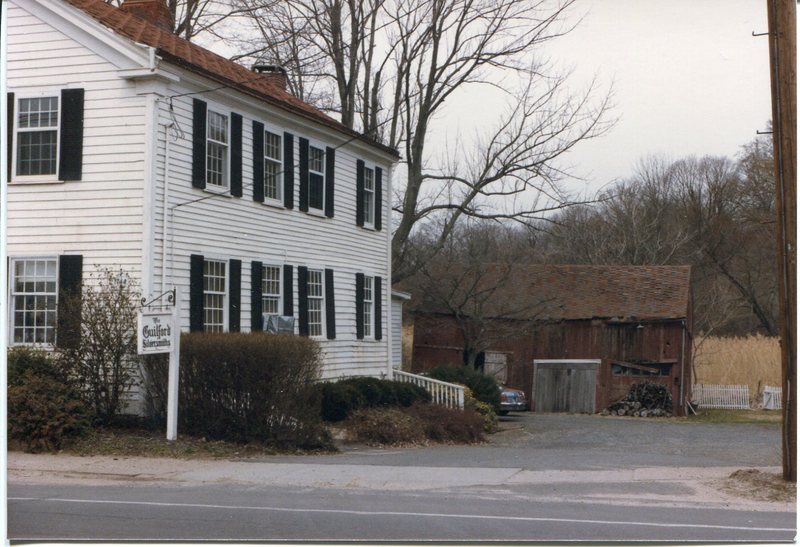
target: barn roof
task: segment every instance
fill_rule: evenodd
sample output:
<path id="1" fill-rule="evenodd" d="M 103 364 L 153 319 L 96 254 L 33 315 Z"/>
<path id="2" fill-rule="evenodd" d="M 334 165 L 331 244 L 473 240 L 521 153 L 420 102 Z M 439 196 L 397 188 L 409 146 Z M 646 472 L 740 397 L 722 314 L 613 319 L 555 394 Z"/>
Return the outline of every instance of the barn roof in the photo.
<path id="1" fill-rule="evenodd" d="M 493 283 L 498 286 L 489 299 L 486 308 L 493 317 L 507 317 L 506 309 L 518 310 L 512 314 L 519 319 L 519 310 L 527 310 L 538 320 L 608 319 L 624 321 L 679 319 L 688 317 L 690 302 L 690 266 L 578 265 L 530 265 L 514 264 L 510 269 L 497 265 L 487 265 L 480 275 L 487 277 L 479 283 L 484 287 Z M 424 297 L 418 304 L 417 311 L 446 313 L 445 308 Z"/>
<path id="2" fill-rule="evenodd" d="M 349 128 L 283 89 L 269 78 L 186 40 L 135 14 L 113 6 L 102 0 L 65 0 L 117 34 L 138 43 L 155 48 L 164 60 L 281 108 L 354 137 L 397 157 L 397 151 Z"/>

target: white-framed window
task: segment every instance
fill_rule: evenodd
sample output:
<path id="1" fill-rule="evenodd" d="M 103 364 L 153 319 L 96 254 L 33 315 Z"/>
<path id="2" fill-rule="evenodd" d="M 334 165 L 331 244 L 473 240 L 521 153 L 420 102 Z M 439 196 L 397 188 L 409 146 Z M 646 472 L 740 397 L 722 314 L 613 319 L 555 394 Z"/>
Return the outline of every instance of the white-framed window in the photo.
<path id="1" fill-rule="evenodd" d="M 321 337 L 324 333 L 324 291 L 323 270 L 308 270 L 308 275 L 307 295 L 308 297 L 308 320 L 309 336 L 314 337 Z"/>
<path id="2" fill-rule="evenodd" d="M 221 189 L 227 189 L 229 177 L 229 116 L 215 111 L 209 108 L 207 112 L 207 135 L 206 158 L 206 184 Z"/>
<path id="3" fill-rule="evenodd" d="M 11 274 L 10 285 L 10 316 L 11 344 L 55 344 L 58 279 L 58 259 L 53 258 L 19 258 L 11 259 L 10 270 Z"/>
<path id="4" fill-rule="evenodd" d="M 364 187 L 363 198 L 364 222 L 365 226 L 372 227 L 374 226 L 375 216 L 375 172 L 373 168 L 364 168 Z"/>
<path id="5" fill-rule="evenodd" d="M 325 150 L 311 145 L 309 147 L 309 161 L 308 159 L 309 175 L 308 204 L 310 209 L 324 210 L 325 188 Z"/>
<path id="6" fill-rule="evenodd" d="M 366 275 L 364 278 L 363 301 L 363 332 L 365 338 L 373 338 L 374 295 L 373 284 L 374 278 Z"/>
<path id="7" fill-rule="evenodd" d="M 224 332 L 226 323 L 227 279 L 227 261 L 205 259 L 203 270 L 203 310 L 204 314 L 203 327 L 205 332 Z"/>
<path id="8" fill-rule="evenodd" d="M 282 311 L 281 286 L 281 272 L 282 268 L 280 266 L 264 265 L 262 269 L 262 306 L 263 313 L 274 315 L 281 315 Z"/>
<path id="9" fill-rule="evenodd" d="M 269 131 L 265 131 L 264 140 L 264 196 L 266 200 L 277 201 L 282 201 L 283 162 L 282 157 L 283 144 L 281 135 Z"/>
<path id="10" fill-rule="evenodd" d="M 50 96 L 18 97 L 14 122 L 16 133 L 14 159 L 15 165 L 14 172 L 17 177 L 28 177 L 56 175 L 58 163 L 59 103 L 59 95 Z"/>

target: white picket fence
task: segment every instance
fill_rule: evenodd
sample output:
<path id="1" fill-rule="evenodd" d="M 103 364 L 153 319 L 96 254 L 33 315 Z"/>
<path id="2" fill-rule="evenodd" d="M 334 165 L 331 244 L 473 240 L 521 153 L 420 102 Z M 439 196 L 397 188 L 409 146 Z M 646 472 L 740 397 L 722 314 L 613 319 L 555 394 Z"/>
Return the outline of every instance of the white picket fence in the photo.
<path id="1" fill-rule="evenodd" d="M 782 388 L 780 387 L 769 386 L 765 385 L 762 394 L 762 408 L 770 410 L 782 409 Z"/>
<path id="2" fill-rule="evenodd" d="M 431 402 L 450 408 L 457 408 L 463 410 L 464 406 L 464 386 L 441 381 L 430 378 L 393 369 L 392 374 L 394 380 L 413 384 L 425 388 L 431 395 Z"/>
<path id="3" fill-rule="evenodd" d="M 739 409 L 750 409 L 749 388 L 747 385 L 724 385 L 702 384 L 693 385 L 692 400 L 699 402 L 700 408 Z"/>

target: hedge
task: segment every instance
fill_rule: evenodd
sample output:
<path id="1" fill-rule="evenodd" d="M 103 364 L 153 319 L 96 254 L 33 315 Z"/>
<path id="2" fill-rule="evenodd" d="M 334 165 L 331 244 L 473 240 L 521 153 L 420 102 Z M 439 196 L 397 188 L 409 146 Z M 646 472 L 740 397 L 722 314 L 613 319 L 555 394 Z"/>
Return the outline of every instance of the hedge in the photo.
<path id="1" fill-rule="evenodd" d="M 416 402 L 430 402 L 430 395 L 424 388 L 414 385 L 397 381 L 379 379 L 372 377 L 352 377 L 334 382 L 323 382 L 319 387 L 322 403 L 322 418 L 329 422 L 337 422 L 343 420 L 356 410 L 379 407 L 409 407 Z"/>
<path id="2" fill-rule="evenodd" d="M 186 333 L 181 335 L 181 348 L 178 416 L 180 432 L 212 439 L 239 442 L 261 442 L 289 448 L 320 448 L 329 446 L 329 439 L 320 419 L 320 395 L 316 385 L 321 367 L 319 345 L 309 338 L 257 332 L 253 333 Z M 166 398 L 167 376 L 166 360 L 149 359 L 145 365 L 151 413 L 160 420 L 164 419 Z"/>

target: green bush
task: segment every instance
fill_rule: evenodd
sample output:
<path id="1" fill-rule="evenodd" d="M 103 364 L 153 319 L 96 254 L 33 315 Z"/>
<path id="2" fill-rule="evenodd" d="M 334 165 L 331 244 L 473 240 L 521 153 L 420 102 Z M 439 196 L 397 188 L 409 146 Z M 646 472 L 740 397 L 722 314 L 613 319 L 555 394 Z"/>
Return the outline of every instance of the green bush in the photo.
<path id="1" fill-rule="evenodd" d="M 476 399 L 491 406 L 497 412 L 500 407 L 500 394 L 498 385 L 494 377 L 486 375 L 480 372 L 465 366 L 440 366 L 430 370 L 428 373 L 429 377 L 446 382 L 462 384 L 468 387 L 472 392 Z"/>
<path id="2" fill-rule="evenodd" d="M 179 393 L 179 431 L 211 439 L 238 442 L 259 442 L 287 448 L 326 448 L 330 441 L 320 419 L 320 394 L 316 386 L 321 364 L 318 344 L 306 337 L 259 333 L 190 333 L 181 335 L 181 351 Z M 165 363 L 149 359 L 145 364 L 147 384 L 153 395 L 152 413 L 159 418 L 165 415 L 167 372 Z"/>
<path id="3" fill-rule="evenodd" d="M 322 418 L 328 422 L 337 422 L 343 420 L 353 412 L 360 409 L 380 407 L 407 407 L 417 402 L 430 402 L 430 395 L 425 389 L 418 386 L 396 381 L 384 380 L 371 377 L 352 377 L 334 382 L 327 382 L 320 384 Z"/>
<path id="4" fill-rule="evenodd" d="M 76 390 L 67 383 L 63 374 L 50 360 L 46 353 L 27 349 L 13 349 L 8 356 L 9 375 L 8 398 L 8 434 L 10 439 L 21 442 L 28 452 L 52 451 L 60 449 L 65 441 L 80 437 L 90 430 L 89 414 Z"/>
<path id="5" fill-rule="evenodd" d="M 28 371 L 37 376 L 42 376 L 51 377 L 57 381 L 66 382 L 66 376 L 51 359 L 48 353 L 41 350 L 21 346 L 10 349 L 7 354 L 7 379 L 9 387 L 22 385 L 24 377 Z"/>
<path id="6" fill-rule="evenodd" d="M 496 430 L 498 422 L 497 414 L 492 406 L 475 398 L 471 390 L 467 387 L 465 387 L 465 408 L 471 409 L 479 415 L 480 415 L 483 421 L 483 431 L 490 433 Z"/>

